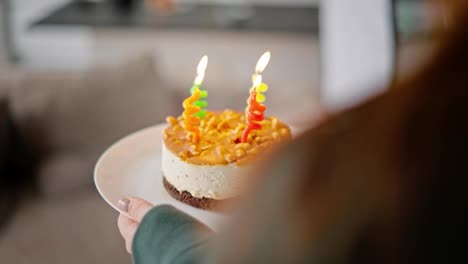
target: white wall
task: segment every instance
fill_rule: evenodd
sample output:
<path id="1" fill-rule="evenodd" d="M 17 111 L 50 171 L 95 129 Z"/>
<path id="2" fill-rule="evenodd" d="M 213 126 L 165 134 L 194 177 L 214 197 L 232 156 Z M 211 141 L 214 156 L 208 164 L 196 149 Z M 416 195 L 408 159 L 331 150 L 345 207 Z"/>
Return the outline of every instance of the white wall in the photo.
<path id="1" fill-rule="evenodd" d="M 30 69 L 47 70 L 84 70 L 94 63 L 95 60 L 102 62 L 106 56 L 110 61 L 114 60 L 111 56 L 96 54 L 94 48 L 96 41 L 94 31 L 86 27 L 58 27 L 38 28 L 27 31 L 28 26 L 32 21 L 36 20 L 51 11 L 72 0 L 12 0 L 14 3 L 15 33 L 17 37 L 18 50 L 22 57 L 22 65 Z M 194 2 L 244 4 L 247 3 L 266 4 L 289 5 L 315 5 L 320 0 L 174 0 L 177 2 Z"/>
<path id="2" fill-rule="evenodd" d="M 321 1 L 323 0 L 175 0 L 176 2 L 195 3 L 223 3 L 236 5 L 237 4 L 248 4 L 269 5 L 289 5 L 287 6 L 296 5 L 315 5 Z"/>
<path id="3" fill-rule="evenodd" d="M 321 17 L 322 81 L 322 98 L 325 105 L 332 109 L 338 109 L 350 106 L 358 103 L 373 95 L 382 91 L 391 77 L 393 70 L 393 51 L 394 47 L 393 30 L 391 21 L 390 0 L 326 0 L 322 2 Z"/>
<path id="4" fill-rule="evenodd" d="M 92 31 L 84 27 L 56 27 L 29 29 L 29 25 L 34 21 L 43 17 L 50 12 L 72 0 L 12 0 L 13 6 L 14 30 L 18 52 L 21 60 L 21 65 L 29 69 L 46 70 L 83 70 L 90 66 L 91 58 L 91 50 L 93 43 Z"/>

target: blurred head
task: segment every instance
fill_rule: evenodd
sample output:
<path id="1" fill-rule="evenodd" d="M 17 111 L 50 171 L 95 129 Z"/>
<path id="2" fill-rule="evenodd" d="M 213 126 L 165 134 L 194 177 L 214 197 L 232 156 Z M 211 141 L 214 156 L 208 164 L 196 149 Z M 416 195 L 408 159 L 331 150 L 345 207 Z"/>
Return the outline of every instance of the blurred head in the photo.
<path id="1" fill-rule="evenodd" d="M 317 263 L 444 263 L 466 259 L 464 238 L 468 235 L 468 205 L 468 123 L 465 118 L 468 114 L 468 10 L 466 1 L 446 1 L 446 15 L 450 21 L 442 34 L 438 48 L 430 61 L 416 73 L 405 80 L 397 82 L 383 94 L 361 105 L 330 117 L 319 126 L 306 133 L 280 152 L 269 163 L 266 171 L 268 189 L 261 196 L 270 198 L 264 203 L 253 200 L 250 212 L 240 220 L 234 234 L 238 239 L 238 247 L 229 250 L 237 254 L 236 260 L 243 263 L 282 262 L 309 262 L 313 260 Z M 245 254 L 250 257 L 241 258 Z"/>
<path id="2" fill-rule="evenodd" d="M 441 1 L 447 21 L 438 41 L 438 48 L 426 65 L 407 79 L 397 83 L 385 94 L 329 120 L 323 127 L 350 126 L 347 132 L 337 134 L 336 138 L 320 143 L 326 150 L 319 150 L 320 160 L 305 165 L 303 178 L 305 182 L 301 198 L 302 207 L 297 210 L 310 212 L 307 216 L 311 221 L 321 217 L 325 222 L 333 221 L 339 225 L 328 225 L 330 231 L 340 227 L 341 231 L 325 251 L 342 253 L 344 262 L 355 263 L 446 263 L 452 260 L 467 260 L 463 240 L 468 234 L 468 195 L 466 191 L 468 170 L 468 88 L 468 1 L 459 0 Z M 332 191 L 325 196 L 311 192 L 311 185 L 321 193 L 319 185 Z M 317 155 L 317 150 L 311 147 L 310 156 Z M 327 203 L 327 207 L 317 207 L 317 203 Z M 346 208 L 357 213 L 345 214 Z M 310 147 L 318 144 L 309 140 Z M 341 222 L 344 215 L 348 218 Z M 347 197 L 343 192 L 350 192 Z M 310 227 L 312 231 L 317 225 Z"/>

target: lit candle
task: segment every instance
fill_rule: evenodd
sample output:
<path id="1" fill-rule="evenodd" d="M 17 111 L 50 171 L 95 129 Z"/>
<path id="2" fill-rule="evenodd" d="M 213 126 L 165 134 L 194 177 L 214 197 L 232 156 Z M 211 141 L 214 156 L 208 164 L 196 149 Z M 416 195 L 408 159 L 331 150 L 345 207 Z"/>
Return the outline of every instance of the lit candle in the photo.
<path id="1" fill-rule="evenodd" d="M 200 118 L 195 114 L 200 111 L 200 107 L 193 105 L 200 97 L 200 92 L 197 87 L 192 95 L 183 101 L 183 105 L 184 111 L 182 114 L 183 120 L 183 125 L 184 129 L 188 132 L 187 136 L 193 143 L 197 143 L 200 138 L 200 130 L 198 126 L 200 123 Z"/>
<path id="2" fill-rule="evenodd" d="M 184 129 L 188 132 L 188 136 L 190 140 L 194 143 L 198 142 L 200 138 L 200 128 L 199 130 L 200 119 L 206 115 L 206 110 L 202 110 L 202 108 L 207 106 L 207 102 L 199 99 L 207 97 L 207 91 L 201 91 L 200 87 L 203 81 L 208 61 L 208 56 L 203 56 L 199 63 L 197 67 L 197 75 L 194 81 L 191 91 L 191 96 L 184 100 L 183 104 L 184 112 L 182 113 L 183 121 L 183 125 Z"/>
<path id="3" fill-rule="evenodd" d="M 197 75 L 190 90 L 192 96 L 194 94 L 196 90 L 199 90 L 200 94 L 199 99 L 192 104 L 199 107 L 201 109 L 194 115 L 200 118 L 204 118 L 206 115 L 206 110 L 205 110 L 208 104 L 206 100 L 200 100 L 200 99 L 204 99 L 208 96 L 208 92 L 206 90 L 202 90 L 201 88 L 202 82 L 203 84 L 204 77 L 208 62 L 208 58 L 205 54 L 205 56 L 203 56 L 199 63 L 197 67 Z"/>
<path id="4" fill-rule="evenodd" d="M 252 86 L 250 90 L 250 95 L 247 101 L 248 105 L 246 109 L 246 122 L 247 126 L 244 130 L 242 135 L 241 142 L 244 143 L 248 142 L 248 136 L 252 130 L 258 130 L 262 129 L 261 123 L 264 119 L 264 113 L 268 107 L 262 104 L 266 99 L 265 95 L 263 93 L 268 90 L 268 86 L 262 82 L 262 78 L 261 74 L 264 70 L 268 64 L 271 56 L 271 52 L 265 52 L 258 61 L 255 70 L 255 72 L 252 77 Z"/>

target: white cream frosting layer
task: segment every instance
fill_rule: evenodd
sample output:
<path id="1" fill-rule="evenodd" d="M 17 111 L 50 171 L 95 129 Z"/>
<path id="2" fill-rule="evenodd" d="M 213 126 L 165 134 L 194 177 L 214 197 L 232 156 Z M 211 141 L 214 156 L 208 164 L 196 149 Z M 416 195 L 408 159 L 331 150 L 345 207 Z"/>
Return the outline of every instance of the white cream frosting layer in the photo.
<path id="1" fill-rule="evenodd" d="M 163 140 L 162 147 L 162 172 L 168 182 L 174 186 L 179 191 L 188 191 L 193 197 L 200 198 L 204 197 L 219 200 L 235 197 L 239 195 L 245 182 L 251 168 L 250 166 L 238 166 L 234 164 L 222 165 L 196 165 L 188 163 L 182 160 L 168 149 Z"/>

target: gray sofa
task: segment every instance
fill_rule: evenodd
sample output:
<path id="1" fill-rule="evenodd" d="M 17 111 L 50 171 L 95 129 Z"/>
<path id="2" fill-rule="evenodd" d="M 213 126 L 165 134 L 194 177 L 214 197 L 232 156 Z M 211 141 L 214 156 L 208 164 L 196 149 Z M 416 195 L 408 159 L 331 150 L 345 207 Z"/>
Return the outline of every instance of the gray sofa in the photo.
<path id="1" fill-rule="evenodd" d="M 4 223 L 0 231 L 0 256 L 2 263 L 130 263 L 130 258 L 125 252 L 123 243 L 116 226 L 117 213 L 102 200 L 95 190 L 92 179 L 93 166 L 101 153 L 114 141 L 131 132 L 163 121 L 167 115 L 179 113 L 183 94 L 159 81 L 150 57 L 145 57 L 111 69 L 98 69 L 85 73 L 26 73 L 16 70 L 0 70 L 0 101 L 8 102 L 9 122 L 5 121 L 7 117 L 3 114 L 3 127 L 10 126 L 10 132 L 15 134 L 15 143 L 10 135 L 0 144 L 0 158 L 12 160 L 12 150 L 17 150 L 14 159 L 24 162 L 18 165 L 0 161 L 2 166 L 17 166 L 6 171 L 1 177 L 5 179 L 17 179 L 14 187 L 3 185 L 0 206 L 0 216 Z M 18 144 L 23 144 L 25 148 L 19 149 Z"/>

